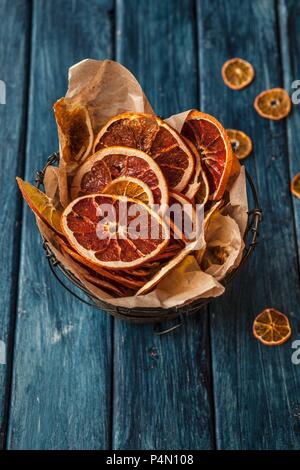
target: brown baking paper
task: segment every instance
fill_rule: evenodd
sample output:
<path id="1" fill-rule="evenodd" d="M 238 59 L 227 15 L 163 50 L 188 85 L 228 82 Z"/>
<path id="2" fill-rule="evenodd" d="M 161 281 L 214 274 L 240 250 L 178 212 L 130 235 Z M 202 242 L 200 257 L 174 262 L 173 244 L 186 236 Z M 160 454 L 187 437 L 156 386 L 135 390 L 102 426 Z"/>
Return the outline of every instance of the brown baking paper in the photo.
<path id="1" fill-rule="evenodd" d="M 213 297 L 223 294 L 224 288 L 219 282 L 240 260 L 244 246 L 243 237 L 247 222 L 247 213 L 248 207 L 246 189 L 245 173 L 243 167 L 229 193 L 229 202 L 223 210 L 222 215 L 218 214 L 210 224 L 211 230 L 207 232 L 208 238 L 200 234 L 198 238 L 198 247 L 204 249 L 206 245 L 217 242 L 222 246 L 226 246 L 230 253 L 224 265 L 211 266 L 207 272 L 203 272 L 192 253 L 187 249 L 185 258 L 159 282 L 154 290 L 147 295 L 118 298 L 114 298 L 86 280 L 84 276 L 84 269 L 64 252 L 61 246 L 55 242 L 54 233 L 39 220 L 38 225 L 41 234 L 48 241 L 50 248 L 59 261 L 76 276 L 89 292 L 98 298 L 113 305 L 131 308 L 139 307 L 168 308 L 185 304 L 195 299 Z M 89 112 L 95 134 L 106 121 L 115 115 L 122 112 L 135 112 L 154 113 L 139 84 L 133 75 L 123 66 L 110 60 L 100 61 L 87 59 L 71 67 L 69 71 L 69 86 L 66 96 L 75 103 L 85 105 Z M 62 191 L 58 169 L 50 167 L 45 174 L 45 190 L 47 194 L 54 198 L 55 204 L 59 205 Z M 171 117 L 166 121 L 180 132 L 189 110 Z"/>

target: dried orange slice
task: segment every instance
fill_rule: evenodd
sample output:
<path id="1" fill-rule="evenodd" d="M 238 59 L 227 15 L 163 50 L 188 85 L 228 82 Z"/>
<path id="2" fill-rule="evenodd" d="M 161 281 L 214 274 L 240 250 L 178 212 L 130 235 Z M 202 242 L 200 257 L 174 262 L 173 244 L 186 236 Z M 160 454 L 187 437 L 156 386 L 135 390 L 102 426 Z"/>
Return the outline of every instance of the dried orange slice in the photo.
<path id="1" fill-rule="evenodd" d="M 97 265 L 112 269 L 125 269 L 138 266 L 154 258 L 165 248 L 169 240 L 169 229 L 164 221 L 159 217 L 157 213 L 141 202 L 122 196 L 95 194 L 78 198 L 70 203 L 62 215 L 61 225 L 67 239 L 72 247 L 85 259 Z"/>
<path id="2" fill-rule="evenodd" d="M 258 315 L 255 319 L 253 325 L 253 333 L 256 338 L 264 344 L 270 346 L 279 345 L 287 341 L 291 335 L 291 329 L 289 321 L 287 317 L 283 314 L 275 309 L 271 308 L 267 308 Z"/>
<path id="3" fill-rule="evenodd" d="M 293 178 L 291 182 L 291 190 L 292 194 L 299 198 L 300 200 L 300 173 L 297 173 Z"/>
<path id="4" fill-rule="evenodd" d="M 103 148 L 114 146 L 123 146 L 135 148 L 144 151 L 153 158 L 160 167 L 170 188 L 181 192 L 187 185 L 192 175 L 194 167 L 194 163 L 193 156 L 189 148 L 180 136 L 174 129 L 156 115 L 137 113 L 123 113 L 112 118 L 101 130 L 96 137 L 94 144 L 94 150 L 95 152 Z"/>
<path id="5" fill-rule="evenodd" d="M 254 106 L 259 115 L 265 118 L 273 120 L 279 120 L 287 117 L 291 110 L 291 102 L 290 98 L 288 94 L 285 89 L 279 88 L 274 88 L 262 92 L 256 97 L 254 102 Z"/>
<path id="6" fill-rule="evenodd" d="M 194 110 L 188 114 L 188 115 L 181 131 L 183 136 L 193 142 L 200 154 L 202 167 L 207 177 L 210 190 L 210 197 L 217 200 L 221 198 L 225 190 L 231 170 L 233 154 L 230 140 L 223 126 L 213 116 Z"/>
<path id="7" fill-rule="evenodd" d="M 137 280 L 128 274 L 126 274 L 123 270 L 121 274 L 114 270 L 110 270 L 106 269 L 94 264 L 94 263 L 90 262 L 84 258 L 78 253 L 71 248 L 66 244 L 62 244 L 63 250 L 72 258 L 80 264 L 90 269 L 92 274 L 94 272 L 106 278 L 119 283 L 126 287 L 133 289 L 136 289 L 143 286 L 146 282 L 141 279 Z"/>
<path id="8" fill-rule="evenodd" d="M 152 192 L 149 186 L 139 179 L 127 176 L 122 176 L 114 180 L 106 186 L 103 192 L 105 194 L 120 195 L 139 200 L 146 204 L 150 205 L 154 205 L 154 200 Z"/>
<path id="9" fill-rule="evenodd" d="M 78 170 L 71 183 L 71 195 L 73 200 L 79 196 L 104 192 L 109 185 L 121 177 L 132 177 L 137 179 L 146 184 L 150 189 L 152 193 L 152 197 L 155 204 L 164 205 L 168 205 L 168 189 L 166 181 L 161 170 L 155 161 L 143 151 L 126 147 L 109 147 L 101 150 L 96 153 L 85 162 Z"/>
<path id="10" fill-rule="evenodd" d="M 34 186 L 18 177 L 16 179 L 20 190 L 24 199 L 35 214 L 51 228 L 61 235 L 62 231 L 60 223 L 61 217 L 61 212 L 56 209 L 52 201 L 49 197 Z"/>
<path id="11" fill-rule="evenodd" d="M 90 118 L 87 110 L 85 107 L 78 105 L 70 104 L 67 98 L 62 98 L 56 102 L 53 107 L 58 128 L 61 158 L 72 168 L 73 168 L 72 164 L 77 164 L 85 160 L 85 158 L 91 154 L 93 143 L 93 132 Z"/>
<path id="12" fill-rule="evenodd" d="M 231 142 L 232 148 L 235 155 L 241 160 L 249 156 L 252 151 L 252 142 L 249 136 L 248 136 L 243 132 L 239 130 L 231 129 L 227 129 L 226 131 Z"/>
<path id="13" fill-rule="evenodd" d="M 239 58 L 234 58 L 225 62 L 222 67 L 222 76 L 225 84 L 232 89 L 237 90 L 243 89 L 247 86 L 253 81 L 255 73 L 253 67 L 250 63 L 243 59 Z"/>

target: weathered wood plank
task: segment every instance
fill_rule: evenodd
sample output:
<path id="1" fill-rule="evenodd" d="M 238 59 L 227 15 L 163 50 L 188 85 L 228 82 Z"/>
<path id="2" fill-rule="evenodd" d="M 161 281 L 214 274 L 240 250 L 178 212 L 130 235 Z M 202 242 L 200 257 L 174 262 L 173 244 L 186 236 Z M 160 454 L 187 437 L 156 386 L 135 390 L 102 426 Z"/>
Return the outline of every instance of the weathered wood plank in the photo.
<path id="1" fill-rule="evenodd" d="M 30 210 L 25 205 L 23 217 L 20 278 L 17 316 L 12 394 L 8 447 L 14 449 L 97 449 L 110 447 L 111 329 L 111 321 L 109 317 L 96 310 L 85 307 L 63 290 L 51 274 L 44 256 L 39 236 Z M 65 1 L 53 0 L 49 2 L 34 1 L 33 18 L 28 137 L 25 177 L 32 181 L 35 170 L 42 167 L 48 155 L 57 149 L 56 127 L 51 106 L 54 101 L 65 93 L 67 82 L 67 68 L 85 57 L 104 58 L 112 55 L 112 39 L 111 10 L 113 2 L 105 1 Z"/>
<path id="2" fill-rule="evenodd" d="M 297 88 L 293 88 L 293 83 L 297 80 L 300 80 L 300 59 L 299 54 L 300 40 L 299 36 L 300 30 L 300 3 L 293 0 L 280 0 L 278 3 L 278 12 L 280 32 L 283 72 L 283 83 L 285 88 L 291 95 L 295 92 L 295 98 L 299 101 L 299 83 L 294 84 Z M 293 109 L 291 117 L 287 121 L 287 132 L 289 155 L 289 162 L 290 178 L 292 179 L 294 175 L 300 171 L 300 157 L 299 153 L 300 141 L 300 135 L 299 131 L 300 127 L 299 103 L 295 103 Z M 298 254 L 300 247 L 300 200 L 293 197 L 293 204 L 296 229 L 298 241 Z M 286 183 L 288 187 L 288 180 Z"/>
<path id="3" fill-rule="evenodd" d="M 205 311 L 197 319 L 189 320 L 185 329 L 167 337 L 154 337 L 152 327 L 128 325 L 119 321 L 115 321 L 114 348 L 114 384 L 113 449 L 205 449 L 213 447 L 212 415 L 210 405 L 210 388 L 207 317 Z M 194 3 L 190 0 L 166 2 L 155 1 L 150 2 L 128 1 L 117 0 L 117 59 L 130 69 L 138 78 L 156 112 L 164 117 L 197 106 L 197 66 L 194 17 Z"/>
<path id="4" fill-rule="evenodd" d="M 217 447 L 224 449 L 297 449 L 300 444 L 299 399 L 300 369 L 291 362 L 291 342 L 276 348 L 269 348 L 260 344 L 252 335 L 252 323 L 256 314 L 265 307 L 274 306 L 288 314 L 292 324 L 294 340 L 299 338 L 299 305 L 300 297 L 296 247 L 293 223 L 293 213 L 289 189 L 288 152 L 286 143 L 285 122 L 273 122 L 259 118 L 253 107 L 253 99 L 262 90 L 281 85 L 281 66 L 277 29 L 275 2 L 270 0 L 218 2 L 217 13 L 215 2 L 203 0 L 198 4 L 198 22 L 200 34 L 200 67 L 201 109 L 219 117 L 226 127 L 241 129 L 250 135 L 254 143 L 254 153 L 246 162 L 246 166 L 255 178 L 264 212 L 264 220 L 261 230 L 261 244 L 240 276 L 235 280 L 223 299 L 218 300 L 211 305 L 211 328 Z M 254 65 L 256 72 L 255 82 L 248 88 L 239 93 L 224 87 L 220 72 L 222 65 L 227 59 L 236 56 L 246 58 Z"/>
<path id="5" fill-rule="evenodd" d="M 27 74 L 29 46 L 28 42 L 30 9 L 27 3 L 18 0 L 14 2 L 3 0 L 0 4 L 0 15 L 1 19 L 0 38 L 1 49 L 0 60 L 0 174 L 0 196 L 2 203 L 0 215 L 0 226 L 2 227 L 0 241 L 0 275 L 1 279 L 0 290 L 0 347 L 1 351 L 0 368 L 0 449 L 3 444 L 5 431 L 10 378 L 11 348 L 13 340 L 15 302 L 18 272 L 19 252 L 20 213 L 21 205 L 16 190 L 14 178 L 17 172 L 22 172 L 24 153 L 24 128 L 26 120 L 26 106 L 28 86 Z"/>

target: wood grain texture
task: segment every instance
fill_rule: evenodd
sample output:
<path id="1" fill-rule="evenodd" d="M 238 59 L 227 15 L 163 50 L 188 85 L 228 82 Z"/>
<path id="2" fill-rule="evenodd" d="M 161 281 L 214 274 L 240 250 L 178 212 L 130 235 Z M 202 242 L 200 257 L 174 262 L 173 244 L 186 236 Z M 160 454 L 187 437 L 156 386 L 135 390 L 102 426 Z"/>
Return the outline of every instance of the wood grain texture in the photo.
<path id="1" fill-rule="evenodd" d="M 160 338 L 154 335 L 152 326 L 134 326 L 115 320 L 114 339 L 113 449 L 207 449 L 213 447 L 212 413 L 210 403 L 210 385 L 207 317 L 205 311 L 196 319 L 188 320 L 185 328 L 172 335 Z M 194 3 L 188 0 L 167 2 L 154 1 L 148 2 L 117 0 L 116 45 L 117 59 L 131 70 L 140 82 L 155 111 L 164 117 L 197 106 L 197 79 L 196 34 L 194 22 Z"/>
<path id="2" fill-rule="evenodd" d="M 293 222 L 293 210 L 289 188 L 289 158 L 286 139 L 285 122 L 271 122 L 258 116 L 253 107 L 254 98 L 262 90 L 282 85 L 280 49 L 277 32 L 276 2 L 268 0 L 218 2 L 217 15 L 215 2 L 203 0 L 198 5 L 199 44 L 201 103 L 202 110 L 219 117 L 226 127 L 241 129 L 251 136 L 254 143 L 254 152 L 246 162 L 246 167 L 255 178 L 264 214 L 259 247 L 242 273 L 234 282 L 223 298 L 215 301 L 211 306 L 211 327 L 214 391 L 216 410 L 216 425 L 217 447 L 225 449 L 299 449 L 300 441 L 299 401 L 300 369 L 291 362 L 291 341 L 280 347 L 269 348 L 259 343 L 252 335 L 252 324 L 256 314 L 266 307 L 273 306 L 289 315 L 293 330 L 293 339 L 299 338 L 300 298 L 296 243 Z M 251 86 L 240 92 L 232 91 L 223 84 L 220 72 L 223 62 L 232 57 L 241 57 L 251 61 L 256 71 L 256 78 Z M 287 123 L 293 123 L 293 115 Z"/>
<path id="3" fill-rule="evenodd" d="M 3 0 L 0 4 L 0 16 L 1 20 L 0 37 L 1 50 L 0 57 L 0 80 L 2 80 L 0 106 L 0 198 L 2 202 L 0 217 L 1 234 L 0 239 L 0 333 L 1 349 L 4 353 L 0 365 L 0 448 L 2 448 L 6 424 L 7 399 L 9 391 L 10 375 L 11 349 L 13 340 L 16 288 L 18 275 L 20 211 L 21 207 L 15 184 L 15 176 L 17 172 L 22 173 L 24 154 L 24 128 L 26 121 L 27 85 L 27 65 L 29 46 L 28 40 L 30 13 L 30 9 L 27 3 L 18 0 L 14 2 Z M 18 35 L 14 34 L 17 29 Z"/>
<path id="4" fill-rule="evenodd" d="M 283 69 L 283 83 L 286 90 L 292 95 L 296 92 L 295 98 L 299 101 L 300 93 L 299 94 L 300 82 L 295 84 L 298 88 L 293 88 L 293 83 L 300 79 L 300 40 L 299 36 L 300 30 L 300 3 L 294 0 L 280 0 L 278 3 L 278 13 L 280 33 L 281 52 Z M 290 178 L 291 180 L 296 173 L 300 172 L 300 156 L 299 152 L 300 144 L 300 114 L 299 103 L 295 103 L 292 109 L 292 113 L 286 124 L 287 130 Z M 300 246 L 300 200 L 295 197 L 292 198 L 295 220 L 295 226 L 297 234 L 298 246 L 298 257 Z M 290 183 L 287 180 L 286 185 Z"/>
<path id="5" fill-rule="evenodd" d="M 31 211 L 25 205 L 23 217 L 20 277 L 14 357 L 14 365 L 8 443 L 9 449 L 93 449 L 108 448 L 110 444 L 111 330 L 111 319 L 97 310 L 86 307 L 68 294 L 56 281 L 49 270 Z M 65 1 L 53 0 L 49 2 L 35 1 L 33 12 L 31 69 L 30 74 L 30 94 L 26 169 L 25 173 L 26 179 L 32 181 L 35 171 L 43 166 L 48 155 L 57 149 L 58 144 L 55 123 L 51 106 L 54 101 L 65 93 L 67 84 L 67 73 L 68 67 L 86 57 L 101 58 L 109 57 L 112 52 L 111 2 L 91 1 Z M 18 113 L 22 113 L 21 102 Z"/>

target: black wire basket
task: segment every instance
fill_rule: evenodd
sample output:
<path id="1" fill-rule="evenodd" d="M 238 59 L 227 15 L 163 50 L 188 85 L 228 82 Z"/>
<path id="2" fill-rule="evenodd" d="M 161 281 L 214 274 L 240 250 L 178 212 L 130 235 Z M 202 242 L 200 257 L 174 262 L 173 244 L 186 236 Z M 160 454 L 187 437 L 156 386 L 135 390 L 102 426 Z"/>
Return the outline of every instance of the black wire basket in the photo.
<path id="1" fill-rule="evenodd" d="M 156 330 L 156 334 L 164 334 L 173 331 L 183 324 L 185 318 L 196 313 L 202 308 L 209 303 L 210 299 L 197 299 L 189 301 L 180 306 L 165 309 L 157 308 L 127 308 L 114 306 L 98 298 L 89 292 L 77 277 L 66 268 L 56 258 L 49 246 L 47 240 L 43 239 L 43 245 L 50 268 L 52 272 L 60 284 L 72 295 L 82 302 L 90 306 L 107 312 L 115 317 L 131 322 L 143 324 L 144 323 L 160 323 L 176 319 L 177 323 L 163 330 Z M 226 286 L 241 269 L 246 262 L 258 243 L 259 227 L 262 217 L 262 211 L 260 207 L 257 192 L 252 179 L 246 170 L 246 176 L 248 184 L 252 194 L 253 204 L 253 209 L 248 211 L 248 222 L 244 237 L 245 247 L 242 259 L 239 265 L 224 277 L 220 284 Z M 49 157 L 43 170 L 37 172 L 35 181 L 38 188 L 43 185 L 44 178 L 47 167 L 58 163 L 60 153 L 56 152 Z M 67 285 L 64 278 L 66 278 L 79 289 L 77 293 Z M 80 297 L 80 291 L 87 295 L 87 299 Z"/>

